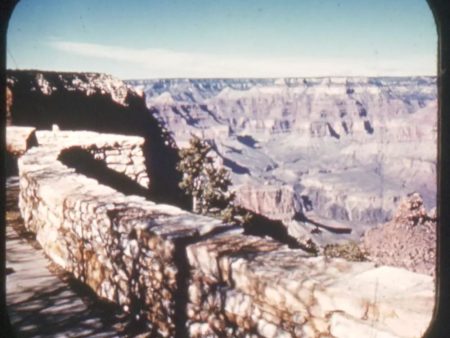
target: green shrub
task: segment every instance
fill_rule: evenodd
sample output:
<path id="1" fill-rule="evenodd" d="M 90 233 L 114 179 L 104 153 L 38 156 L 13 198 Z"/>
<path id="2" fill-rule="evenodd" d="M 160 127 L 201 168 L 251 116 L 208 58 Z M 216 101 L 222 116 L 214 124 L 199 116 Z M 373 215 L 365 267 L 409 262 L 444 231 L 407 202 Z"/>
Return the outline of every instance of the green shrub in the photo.
<path id="1" fill-rule="evenodd" d="M 250 215 L 234 205 L 235 194 L 230 191 L 231 181 L 229 172 L 225 168 L 214 165 L 214 160 L 209 154 L 213 147 L 205 141 L 194 135 L 193 135 L 189 142 L 189 147 L 179 150 L 180 160 L 177 166 L 177 170 L 181 172 L 183 177 L 179 184 L 180 188 L 184 190 L 186 194 L 192 197 L 193 212 L 200 214 L 209 215 L 222 218 L 223 222 L 233 224 L 242 224 L 249 221 Z"/>

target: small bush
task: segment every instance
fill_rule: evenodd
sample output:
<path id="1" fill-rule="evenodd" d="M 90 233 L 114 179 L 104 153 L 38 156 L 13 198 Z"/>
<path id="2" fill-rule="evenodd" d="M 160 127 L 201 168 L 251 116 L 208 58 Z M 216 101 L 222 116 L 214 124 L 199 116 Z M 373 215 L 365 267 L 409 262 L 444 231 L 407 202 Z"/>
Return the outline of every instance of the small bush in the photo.
<path id="1" fill-rule="evenodd" d="M 350 261 L 367 261 L 366 253 L 363 251 L 361 249 L 356 242 L 352 241 L 348 241 L 350 242 L 339 244 L 329 244 L 324 247 L 323 251 L 324 257 L 338 257 L 346 259 Z"/>
<path id="2" fill-rule="evenodd" d="M 230 191 L 231 181 L 229 172 L 224 167 L 219 167 L 215 164 L 213 159 L 209 154 L 212 149 L 210 144 L 194 135 L 193 134 L 188 147 L 179 151 L 180 159 L 176 169 L 183 174 L 182 180 L 179 184 L 186 194 L 192 197 L 193 205 L 193 212 L 200 214 L 208 215 L 221 218 L 224 223 L 242 225 L 250 221 L 250 214 L 235 205 L 235 194 Z"/>

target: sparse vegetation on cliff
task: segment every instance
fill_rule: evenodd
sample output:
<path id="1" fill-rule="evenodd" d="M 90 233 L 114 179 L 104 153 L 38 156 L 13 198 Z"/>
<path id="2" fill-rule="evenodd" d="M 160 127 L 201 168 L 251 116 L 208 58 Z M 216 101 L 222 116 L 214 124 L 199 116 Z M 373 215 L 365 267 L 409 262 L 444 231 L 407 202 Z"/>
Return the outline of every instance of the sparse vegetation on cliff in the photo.
<path id="1" fill-rule="evenodd" d="M 192 208 L 195 213 L 207 215 L 220 216 L 225 223 L 242 224 L 249 221 L 249 214 L 245 213 L 234 204 L 235 194 L 230 191 L 231 182 L 229 173 L 224 167 L 218 167 L 210 153 L 212 146 L 207 142 L 192 134 L 188 147 L 180 150 L 179 154 L 180 160 L 176 169 L 182 173 L 182 179 L 179 184 L 180 188 L 184 190 L 187 195 L 192 196 L 192 200 L 193 204 Z"/>

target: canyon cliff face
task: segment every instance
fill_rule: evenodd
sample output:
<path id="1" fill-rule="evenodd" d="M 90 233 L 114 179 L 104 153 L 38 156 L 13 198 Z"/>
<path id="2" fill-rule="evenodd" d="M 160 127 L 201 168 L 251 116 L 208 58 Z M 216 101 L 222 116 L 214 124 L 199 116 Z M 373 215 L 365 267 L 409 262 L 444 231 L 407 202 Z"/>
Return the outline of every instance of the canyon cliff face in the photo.
<path id="1" fill-rule="evenodd" d="M 436 120 L 437 116 L 436 79 L 431 77 L 376 78 L 350 77 L 344 78 L 242 79 L 193 80 L 183 79 L 161 80 L 135 80 L 126 82 L 145 93 L 146 103 L 173 134 L 178 146 L 185 146 L 192 133 L 213 140 L 216 153 L 230 170 L 238 201 L 242 206 L 287 223 L 297 232 L 303 232 L 308 225 L 298 222 L 298 215 L 304 215 L 332 225 L 335 221 L 354 229 L 353 234 L 358 236 L 370 225 L 390 220 L 400 199 L 413 192 L 419 192 L 428 208 L 436 205 Z"/>
<path id="2" fill-rule="evenodd" d="M 57 124 L 61 130 L 88 130 L 100 132 L 142 136 L 145 140 L 144 149 L 148 177 L 154 177 L 150 185 L 150 195 L 154 200 L 184 206 L 188 203 L 177 185 L 179 173 L 174 169 L 178 158 L 173 141 L 160 125 L 151 112 L 147 109 L 143 95 L 127 85 L 122 81 L 109 75 L 94 73 L 72 73 L 29 71 L 7 71 L 8 113 L 7 124 L 19 126 L 32 126 L 38 129 L 51 129 L 53 124 Z"/>

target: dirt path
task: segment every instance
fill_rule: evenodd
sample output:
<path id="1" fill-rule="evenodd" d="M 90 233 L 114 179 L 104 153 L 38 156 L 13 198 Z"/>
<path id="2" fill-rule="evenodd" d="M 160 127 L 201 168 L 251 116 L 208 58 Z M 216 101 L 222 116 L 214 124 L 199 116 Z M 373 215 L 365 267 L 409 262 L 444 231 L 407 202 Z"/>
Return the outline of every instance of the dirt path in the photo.
<path id="1" fill-rule="evenodd" d="M 92 292 L 59 268 L 46 257 L 33 235 L 25 230 L 17 205 L 18 187 L 18 177 L 12 177 L 7 180 L 6 226 L 6 266 L 7 270 L 6 285 L 6 296 L 10 320 L 17 337 L 125 337 L 129 335 L 122 333 L 126 323 L 124 317 L 116 306 L 99 301 Z"/>

